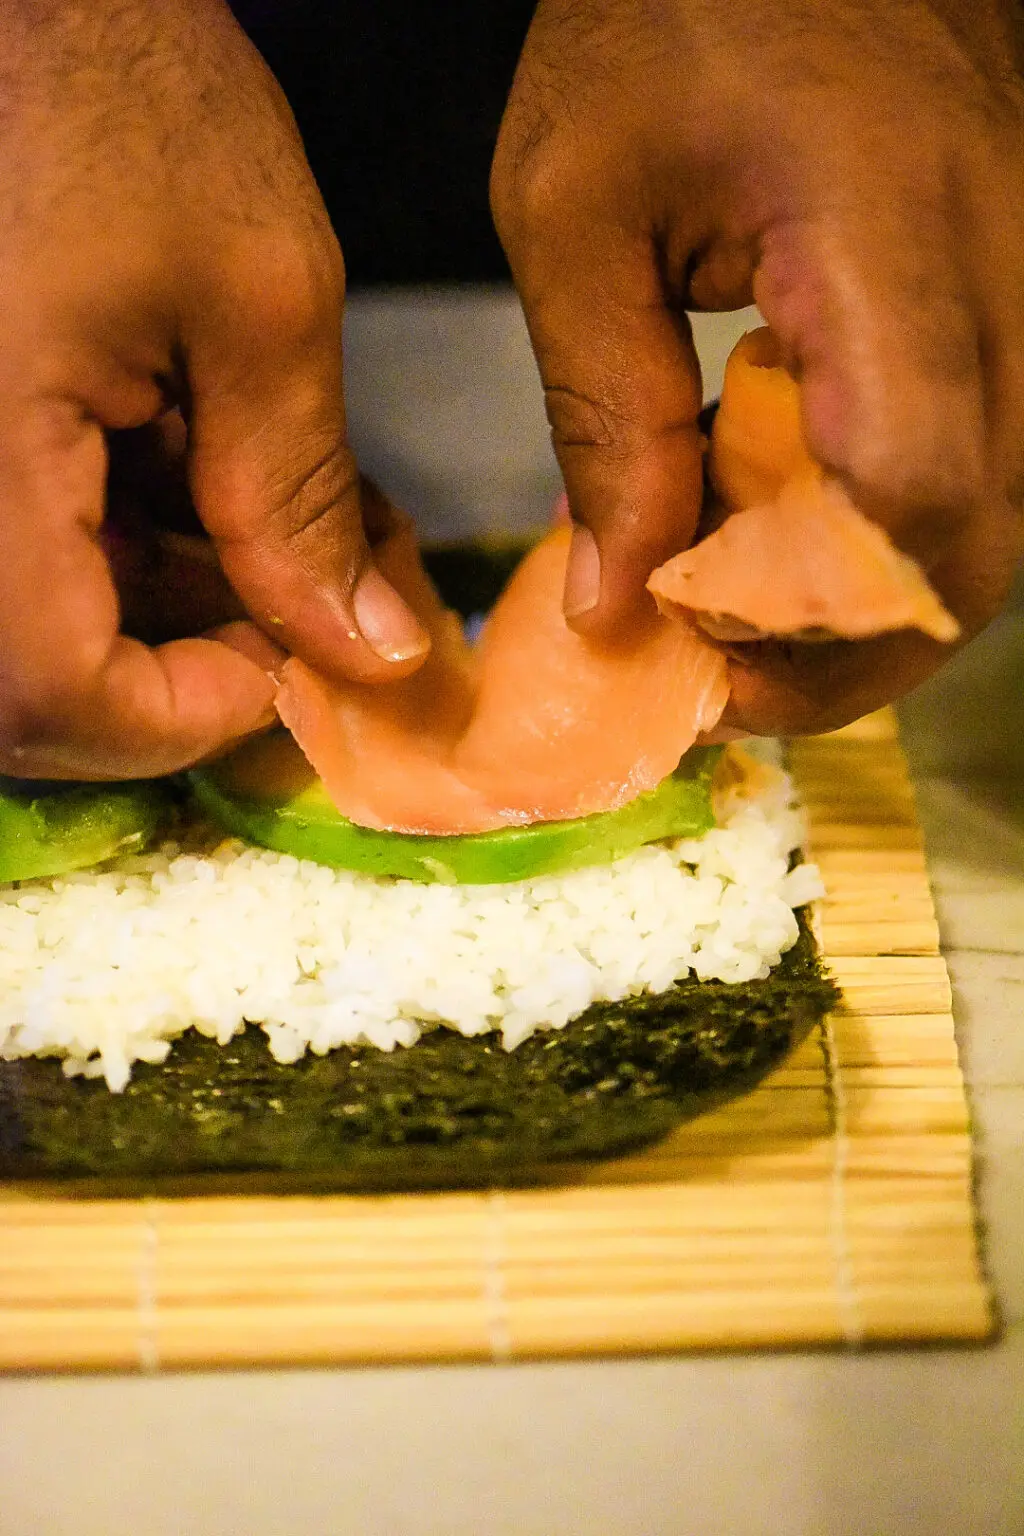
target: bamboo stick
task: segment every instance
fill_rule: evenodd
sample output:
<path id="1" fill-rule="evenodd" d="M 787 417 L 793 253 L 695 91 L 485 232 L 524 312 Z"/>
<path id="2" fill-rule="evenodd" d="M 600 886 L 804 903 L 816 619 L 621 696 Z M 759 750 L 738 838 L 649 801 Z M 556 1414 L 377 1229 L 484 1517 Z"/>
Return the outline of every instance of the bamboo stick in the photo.
<path id="1" fill-rule="evenodd" d="M 839 1010 L 830 1021 L 833 1048 L 843 1069 L 857 1065 L 902 1066 L 949 1064 L 959 1068 L 952 1016 L 948 1013 L 894 1015 L 888 1014 L 859 1015 L 853 1010 Z"/>
<path id="2" fill-rule="evenodd" d="M 824 920 L 837 929 L 848 923 L 877 922 L 935 922 L 932 897 L 918 888 L 879 892 L 868 887 L 860 891 L 827 894 L 818 905 Z M 867 949 L 860 953 L 872 953 Z"/>
<path id="3" fill-rule="evenodd" d="M 887 886 L 892 876 L 916 876 L 927 884 L 926 868 L 923 853 L 919 848 L 894 850 L 855 847 L 847 849 L 823 849 L 814 858 L 828 883 L 838 884 L 849 876 L 866 875 Z"/>
<path id="4" fill-rule="evenodd" d="M 711 1274 L 724 1282 L 734 1273 L 792 1275 L 796 1285 L 818 1263 L 831 1273 L 835 1258 L 825 1221 L 802 1232 L 763 1232 L 753 1224 L 738 1233 L 692 1234 L 671 1231 L 635 1236 L 622 1229 L 595 1236 L 570 1229 L 558 1234 L 505 1233 L 501 1266 L 507 1285 L 525 1286 L 530 1292 L 562 1287 L 621 1289 L 626 1273 L 633 1288 L 650 1285 L 658 1273 L 674 1275 L 673 1286 L 702 1286 Z M 271 1254 L 259 1269 L 233 1261 L 229 1253 L 220 1254 L 203 1269 L 161 1264 L 158 1290 L 160 1306 L 190 1304 L 198 1298 L 228 1304 L 274 1299 L 285 1306 L 310 1296 L 358 1303 L 476 1295 L 484 1263 L 481 1251 L 470 1264 L 439 1267 L 409 1263 L 405 1272 L 379 1267 L 351 1268 L 340 1257 L 315 1264 L 275 1265 Z M 888 1191 L 872 1203 L 851 1201 L 844 1217 L 850 1253 L 878 1266 L 958 1262 L 974 1267 L 972 1245 L 960 1241 L 972 1228 L 961 1190 L 952 1186 L 939 1197 L 921 1203 L 909 1224 L 901 1218 Z M 75 1273 L 25 1269 L 17 1276 L 19 1296 L 5 1296 L 5 1304 L 34 1306 L 90 1296 L 108 1306 L 121 1303 L 129 1272 L 96 1264 L 83 1284 Z"/>
<path id="5" fill-rule="evenodd" d="M 138 1311 L 136 1306 L 104 1309 L 80 1307 L 56 1308 L 12 1308 L 0 1303 L 0 1371 L 91 1370 L 132 1370 L 140 1367 Z"/>
<path id="6" fill-rule="evenodd" d="M 597 1163 L 573 1168 L 570 1175 L 583 1187 L 614 1186 L 618 1188 L 648 1184 L 655 1173 L 671 1179 L 692 1181 L 716 1192 L 737 1178 L 740 1165 L 745 1188 L 754 1191 L 769 1189 L 781 1178 L 801 1182 L 805 1190 L 812 1190 L 830 1176 L 834 1165 L 834 1147 L 823 1138 L 781 1149 L 762 1146 L 732 1149 L 727 1146 L 719 1152 L 681 1161 L 676 1158 L 655 1159 L 645 1154 L 608 1163 Z"/>
<path id="7" fill-rule="evenodd" d="M 933 918 L 911 923 L 905 920 L 866 922 L 836 922 L 823 914 L 820 926 L 821 939 L 828 956 L 837 958 L 868 953 L 875 955 L 938 954 L 939 941 L 938 926 Z"/>
<path id="8" fill-rule="evenodd" d="M 843 902 L 868 901 L 881 890 L 885 903 L 911 898 L 929 902 L 930 910 L 934 910 L 930 888 L 924 868 L 908 873 L 891 870 L 881 881 L 877 869 L 862 873 L 842 871 L 837 875 L 830 861 L 842 856 L 835 854 L 825 854 L 816 861 L 820 870 L 824 861 L 825 867 L 822 872 L 826 887 L 824 903 L 827 907 L 840 898 Z"/>
<path id="9" fill-rule="evenodd" d="M 887 821 L 868 824 L 829 822 L 812 824 L 806 842 L 807 856 L 816 863 L 819 855 L 827 852 L 851 850 L 859 851 L 918 852 L 922 849 L 922 837 L 917 827 Z"/>

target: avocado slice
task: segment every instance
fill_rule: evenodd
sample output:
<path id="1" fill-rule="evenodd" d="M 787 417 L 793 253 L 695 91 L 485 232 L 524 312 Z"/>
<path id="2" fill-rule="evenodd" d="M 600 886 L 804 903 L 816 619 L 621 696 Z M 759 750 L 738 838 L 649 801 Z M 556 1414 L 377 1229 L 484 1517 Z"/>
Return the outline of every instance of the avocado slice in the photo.
<path id="1" fill-rule="evenodd" d="M 288 735 L 278 733 L 246 747 L 222 762 L 190 772 L 189 779 L 199 804 L 214 821 L 242 839 L 295 857 L 375 876 L 399 877 L 426 883 L 491 884 L 506 883 L 606 863 L 654 840 L 701 835 L 714 824 L 710 795 L 712 773 L 721 748 L 694 748 L 662 784 L 617 810 L 571 820 L 543 822 L 468 835 L 421 836 L 369 829 L 354 823 L 340 814 Z"/>
<path id="2" fill-rule="evenodd" d="M 119 854 L 141 850 L 153 836 L 167 806 L 164 792 L 156 783 L 65 784 L 0 777 L 0 881 L 7 882 L 50 877 L 91 866 Z"/>

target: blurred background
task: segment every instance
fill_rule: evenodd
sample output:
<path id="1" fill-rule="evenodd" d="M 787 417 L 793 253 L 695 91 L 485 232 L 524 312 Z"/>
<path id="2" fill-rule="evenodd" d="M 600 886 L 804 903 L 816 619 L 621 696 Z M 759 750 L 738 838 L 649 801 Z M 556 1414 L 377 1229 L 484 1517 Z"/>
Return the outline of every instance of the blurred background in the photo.
<path id="1" fill-rule="evenodd" d="M 352 289 L 373 284 L 493 282 L 507 278 L 507 269 L 488 212 L 488 178 L 493 147 L 517 60 L 534 8 L 533 0 L 445 0 L 444 4 L 415 5 L 403 0 L 232 0 L 232 8 L 284 88 L 303 134 L 309 159 L 342 244 Z"/>

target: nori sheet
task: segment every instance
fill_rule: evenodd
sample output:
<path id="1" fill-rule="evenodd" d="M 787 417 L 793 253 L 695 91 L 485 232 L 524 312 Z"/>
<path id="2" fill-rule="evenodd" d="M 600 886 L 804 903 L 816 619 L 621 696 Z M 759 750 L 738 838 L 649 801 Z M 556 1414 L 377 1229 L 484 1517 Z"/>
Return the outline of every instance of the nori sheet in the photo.
<path id="1" fill-rule="evenodd" d="M 741 985 L 685 980 L 664 993 L 593 1006 L 562 1030 L 537 1034 L 509 1053 L 494 1033 L 469 1040 L 445 1028 L 430 1031 L 416 1046 L 387 1053 L 368 1047 L 342 1048 L 283 1067 L 272 1059 L 261 1031 L 252 1027 L 224 1048 L 192 1031 L 177 1041 L 164 1065 L 137 1064 L 125 1092 L 112 1095 L 103 1082 L 64 1078 L 57 1060 L 20 1060 L 0 1067 L 0 1174 L 11 1177 L 131 1179 L 211 1173 L 282 1172 L 312 1176 L 337 1188 L 376 1190 L 528 1183 L 548 1163 L 615 1155 L 653 1142 L 679 1123 L 755 1086 L 838 1000 L 836 988 L 822 973 L 807 930 L 767 980 Z"/>
<path id="2" fill-rule="evenodd" d="M 0 1063 L 0 1177 L 100 1181 L 131 1191 L 143 1182 L 213 1175 L 287 1175 L 311 1186 L 368 1191 L 522 1184 L 549 1177 L 559 1164 L 625 1153 L 658 1140 L 674 1126 L 756 1086 L 839 1000 L 804 926 L 799 942 L 766 980 L 738 985 L 685 979 L 662 994 L 594 1005 L 562 1030 L 537 1033 L 509 1054 L 495 1033 L 468 1039 L 444 1028 L 431 1030 L 413 1047 L 385 1053 L 370 1047 L 343 1048 L 284 1067 L 273 1061 L 261 1030 L 252 1026 L 225 1048 L 191 1030 L 178 1040 L 163 1065 L 136 1064 L 125 1092 L 112 1095 L 102 1081 L 66 1078 L 54 1058 Z M 495 545 L 431 550 L 427 562 L 447 601 L 465 614 L 489 609 L 522 551 L 520 547 Z"/>

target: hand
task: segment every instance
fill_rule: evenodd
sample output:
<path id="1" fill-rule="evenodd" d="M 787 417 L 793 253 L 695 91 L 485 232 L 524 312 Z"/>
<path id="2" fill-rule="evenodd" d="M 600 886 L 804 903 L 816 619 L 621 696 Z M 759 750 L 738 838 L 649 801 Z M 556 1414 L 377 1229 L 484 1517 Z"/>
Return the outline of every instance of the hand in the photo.
<path id="1" fill-rule="evenodd" d="M 428 644 L 415 618 L 375 569 L 364 535 L 359 479 L 346 440 L 341 370 L 342 260 L 288 109 L 273 79 L 220 0 L 10 0 L 0 25 L 5 116 L 0 149 L 0 638 L 0 773 L 93 778 L 157 775 L 201 759 L 270 722 L 274 687 L 264 668 L 273 651 L 250 624 L 211 638 L 186 638 L 151 649 L 123 634 L 104 527 L 108 435 L 155 421 L 176 404 L 184 413 L 191 495 L 243 608 L 269 635 L 327 673 L 373 681 L 415 670 Z"/>
<path id="2" fill-rule="evenodd" d="M 491 203 L 527 317 L 576 528 L 566 595 L 566 614 L 582 632 L 605 635 L 637 613 L 646 574 L 693 539 L 698 492 L 700 375 L 684 309 L 732 309 L 756 300 L 802 382 L 805 431 L 812 453 L 923 567 L 969 637 L 1000 608 L 1024 540 L 1024 89 L 1015 70 L 1011 24 L 996 0 L 746 0 L 678 0 L 653 8 L 616 0 L 541 0 L 517 71 L 494 162 Z M 854 644 L 765 647 L 733 662 L 729 725 L 758 731 L 809 730 L 838 724 L 905 691 L 942 663 L 950 649 L 910 633 Z"/>

